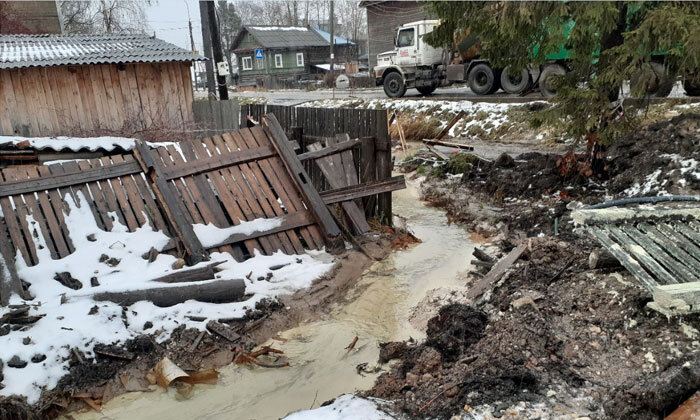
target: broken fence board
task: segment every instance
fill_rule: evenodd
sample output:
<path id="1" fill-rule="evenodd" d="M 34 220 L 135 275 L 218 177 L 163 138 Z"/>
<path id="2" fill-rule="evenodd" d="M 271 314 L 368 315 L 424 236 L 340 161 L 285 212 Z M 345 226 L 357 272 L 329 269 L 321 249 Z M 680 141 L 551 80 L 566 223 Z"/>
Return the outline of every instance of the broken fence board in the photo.
<path id="1" fill-rule="evenodd" d="M 8 196 L 52 189 L 66 187 L 133 174 L 142 172 L 137 162 L 123 162 L 108 166 L 81 170 L 43 178 L 28 179 L 20 181 L 6 182 L 0 185 L 0 197 L 4 197 Z"/>
<path id="2" fill-rule="evenodd" d="M 400 175 L 381 181 L 376 181 L 325 191 L 320 194 L 326 204 L 331 204 L 344 201 L 348 201 L 371 196 L 382 193 L 405 189 L 406 187 L 404 175 Z"/>
<path id="3" fill-rule="evenodd" d="M 474 147 L 467 145 L 457 143 L 447 142 L 430 139 L 423 139 L 422 142 L 427 145 L 437 145 L 445 147 L 464 149 L 463 150 L 473 151 Z"/>
<path id="4" fill-rule="evenodd" d="M 233 244 L 257 238 L 282 232 L 293 229 L 310 225 L 314 223 L 314 219 L 310 212 L 306 211 L 300 211 L 283 216 L 283 220 L 279 226 L 265 231 L 257 231 L 250 234 L 243 234 L 241 233 L 233 234 L 223 241 L 211 247 L 212 248 L 229 244 Z"/>
<path id="5" fill-rule="evenodd" d="M 143 142 L 138 141 L 134 149 L 134 154 L 140 164 L 143 171 L 151 182 L 155 194 L 177 235 L 182 242 L 188 255 L 189 263 L 196 263 L 201 261 L 205 256 L 205 252 L 190 223 L 186 218 L 180 206 L 180 202 L 176 197 L 167 181 L 162 176 L 160 167 L 154 160 L 150 150 Z"/>
<path id="6" fill-rule="evenodd" d="M 448 124 L 438 135 L 434 140 L 440 140 L 449 133 L 449 132 L 452 128 L 458 121 L 464 117 L 465 113 L 464 111 L 459 111 L 459 112 Z"/>
<path id="7" fill-rule="evenodd" d="M 273 156 L 276 153 L 269 147 L 257 147 L 259 148 L 248 149 L 216 155 L 182 165 L 163 169 L 162 173 L 165 178 L 169 180 L 190 175 L 194 175 L 248 162 Z"/>
<path id="8" fill-rule="evenodd" d="M 341 152 L 352 148 L 360 144 L 360 139 L 351 139 L 353 140 L 343 141 L 321 149 L 316 151 L 311 151 L 303 153 L 298 155 L 298 159 L 303 162 L 309 160 L 316 159 Z"/>
<path id="9" fill-rule="evenodd" d="M 512 250 L 505 256 L 498 261 L 488 273 L 467 291 L 467 298 L 475 299 L 485 292 L 487 288 L 496 283 L 515 262 L 527 248 L 527 244 L 522 244 Z"/>
<path id="10" fill-rule="evenodd" d="M 295 182 L 304 200 L 313 213 L 321 229 L 324 234 L 327 245 L 332 249 L 342 249 L 343 244 L 341 231 L 333 219 L 330 213 L 318 192 L 310 182 L 310 178 L 302 166 L 291 147 L 283 130 L 276 118 L 273 114 L 269 114 L 263 117 L 263 122 L 270 132 L 270 139 L 278 152 L 281 159 L 289 174 Z"/>

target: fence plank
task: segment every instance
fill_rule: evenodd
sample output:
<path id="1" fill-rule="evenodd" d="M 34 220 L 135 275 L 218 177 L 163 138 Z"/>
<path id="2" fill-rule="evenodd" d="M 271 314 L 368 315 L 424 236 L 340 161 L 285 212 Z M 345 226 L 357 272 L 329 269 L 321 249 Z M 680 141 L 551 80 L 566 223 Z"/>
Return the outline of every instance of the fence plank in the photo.
<path id="1" fill-rule="evenodd" d="M 308 175 L 304 170 L 291 147 L 285 134 L 274 115 L 270 114 L 263 119 L 263 122 L 270 131 L 270 139 L 277 150 L 288 172 L 295 181 L 305 201 L 313 213 L 323 232 L 327 243 L 330 249 L 342 249 L 343 243 L 340 230 L 321 198 L 317 190 L 312 187 Z"/>

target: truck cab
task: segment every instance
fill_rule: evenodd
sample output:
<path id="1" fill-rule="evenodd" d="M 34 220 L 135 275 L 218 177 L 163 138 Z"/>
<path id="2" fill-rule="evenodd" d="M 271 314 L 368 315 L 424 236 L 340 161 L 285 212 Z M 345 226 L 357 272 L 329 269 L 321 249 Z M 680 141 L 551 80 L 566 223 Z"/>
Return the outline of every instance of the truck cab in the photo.
<path id="1" fill-rule="evenodd" d="M 391 97 L 402 97 L 408 88 L 417 88 L 421 93 L 426 94 L 432 93 L 440 84 L 440 78 L 437 73 L 441 71 L 444 51 L 440 48 L 435 48 L 427 44 L 422 38 L 426 34 L 432 32 L 439 24 L 439 20 L 424 20 L 404 24 L 397 29 L 394 41 L 395 49 L 377 54 L 377 65 L 374 69 L 374 75 L 376 79 L 377 85 L 383 85 L 386 94 Z"/>

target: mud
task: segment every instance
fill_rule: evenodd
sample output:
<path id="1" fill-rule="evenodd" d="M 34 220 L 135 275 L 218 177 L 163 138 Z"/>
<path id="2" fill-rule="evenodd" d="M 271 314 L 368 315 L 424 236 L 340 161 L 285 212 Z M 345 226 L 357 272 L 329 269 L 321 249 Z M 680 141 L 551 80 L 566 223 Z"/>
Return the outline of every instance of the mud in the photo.
<path id="1" fill-rule="evenodd" d="M 461 313 L 483 313 L 487 320 L 481 331 L 474 316 L 446 323 L 441 314 L 429 320 L 428 339 L 422 343 L 409 342 L 384 344 L 382 363 L 393 358 L 395 364 L 366 395 L 390 399 L 406 417 L 447 419 L 453 416 L 515 419 L 528 418 L 660 419 L 666 416 L 700 387 L 700 315 L 668 318 L 646 307 L 651 297 L 627 271 L 589 270 L 586 259 L 597 242 L 573 226 L 570 217 L 571 209 L 617 197 L 660 193 L 698 194 L 700 187 L 683 161 L 698 160 L 700 116 L 683 116 L 642 129 L 608 149 L 608 180 L 562 177 L 556 167 L 557 156 L 530 153 L 492 162 L 471 160 L 455 174 L 455 167 L 409 174 L 423 183 L 423 197 L 434 205 L 446 209 L 451 221 L 464 226 L 486 241 L 484 248 L 498 258 L 520 243 L 528 244 L 526 251 L 501 280 L 476 301 L 466 297 L 466 291 L 481 277 L 473 272 L 464 278 L 464 288 L 444 302 L 444 308 L 460 308 Z M 635 184 L 644 185 L 659 168 L 658 180 L 648 191 L 628 192 Z M 464 345 L 454 336 L 468 338 Z"/>

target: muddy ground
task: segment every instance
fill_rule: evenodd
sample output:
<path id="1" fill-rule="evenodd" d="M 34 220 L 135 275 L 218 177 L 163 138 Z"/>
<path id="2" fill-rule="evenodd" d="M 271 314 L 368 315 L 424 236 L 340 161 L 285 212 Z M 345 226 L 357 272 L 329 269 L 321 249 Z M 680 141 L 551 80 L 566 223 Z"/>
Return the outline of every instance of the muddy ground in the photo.
<path id="1" fill-rule="evenodd" d="M 167 357 L 184 370 L 188 372 L 221 367 L 232 363 L 237 355 L 249 352 L 280 332 L 321 316 L 354 285 L 365 269 L 377 259 L 385 258 L 395 245 L 405 240 L 405 234 L 385 228 L 381 234 L 368 235 L 363 241 L 364 249 L 373 259 L 358 251 L 350 250 L 336 257 L 337 263 L 332 272 L 314 282 L 312 287 L 289 296 L 283 296 L 275 301 L 264 301 L 242 319 L 220 320 L 227 331 L 240 335 L 240 339 L 232 342 L 218 335 L 207 332 L 200 338 L 200 331 L 196 329 L 177 328 L 165 342 L 157 343 L 153 338 L 159 334 L 140 336 L 124 345 L 111 348 L 114 353 L 125 352 L 133 356 L 133 360 L 126 360 L 118 357 L 100 356 L 95 359 L 86 359 L 81 355 L 74 354 L 71 361 L 70 372 L 62 378 L 54 390 L 44 392 L 39 402 L 31 406 L 27 405 L 23 398 L 0 398 L 0 419 L 33 419 L 54 418 L 62 414 L 81 409 L 90 409 L 83 401 L 82 396 L 90 396 L 103 404 L 118 395 L 132 391 L 147 391 L 155 386 L 148 383 L 147 374 L 162 358 Z"/>
<path id="2" fill-rule="evenodd" d="M 700 388 L 700 315 L 669 318 L 646 307 L 651 297 L 625 269 L 591 270 L 588 266 L 588 254 L 598 244 L 570 222 L 571 209 L 629 195 L 654 195 L 661 191 L 677 194 L 699 194 L 700 186 L 692 171 L 683 171 L 700 152 L 700 116 L 692 115 L 649 126 L 607 149 L 606 175 L 592 179 L 576 175 L 562 176 L 555 156 L 532 153 L 489 162 L 469 157 L 452 157 L 449 165 L 422 164 L 420 155 L 404 167 L 423 182 L 423 198 L 447 211 L 451 222 L 462 224 L 488 240 L 483 248 L 494 257 L 503 256 L 518 244 L 528 244 L 524 253 L 502 280 L 474 302 L 465 293 L 484 274 L 473 272 L 466 277 L 464 290 L 438 300 L 439 314 L 429 320 L 425 343 L 387 343 L 382 346 L 381 362 L 396 361 L 389 373 L 382 375 L 368 395 L 392 400 L 399 411 L 412 418 L 470 418 L 479 414 L 487 418 L 546 418 L 655 419 L 664 417 Z"/>

